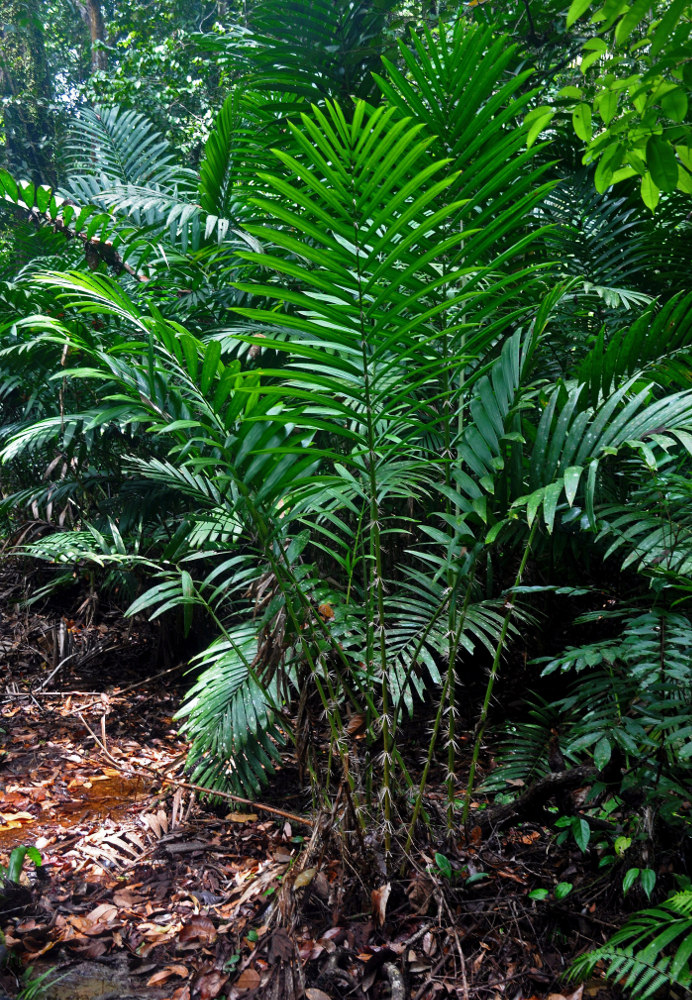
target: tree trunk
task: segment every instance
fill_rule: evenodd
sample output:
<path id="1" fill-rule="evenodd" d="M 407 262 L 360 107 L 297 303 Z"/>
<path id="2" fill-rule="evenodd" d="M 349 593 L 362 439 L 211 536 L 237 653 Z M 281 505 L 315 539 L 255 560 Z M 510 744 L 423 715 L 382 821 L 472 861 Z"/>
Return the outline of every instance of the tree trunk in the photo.
<path id="1" fill-rule="evenodd" d="M 103 45 L 105 41 L 105 24 L 100 0 L 86 0 L 84 8 L 84 15 L 89 29 L 91 41 L 91 64 L 92 72 L 101 71 L 107 69 L 107 53 Z"/>
<path id="2" fill-rule="evenodd" d="M 29 177 L 34 183 L 54 183 L 53 154 L 53 121 L 50 105 L 52 86 L 47 64 L 44 44 L 43 25 L 40 15 L 41 0 L 0 0 L 0 93 L 7 101 L 4 112 L 6 142 L 4 159 L 10 170 Z"/>

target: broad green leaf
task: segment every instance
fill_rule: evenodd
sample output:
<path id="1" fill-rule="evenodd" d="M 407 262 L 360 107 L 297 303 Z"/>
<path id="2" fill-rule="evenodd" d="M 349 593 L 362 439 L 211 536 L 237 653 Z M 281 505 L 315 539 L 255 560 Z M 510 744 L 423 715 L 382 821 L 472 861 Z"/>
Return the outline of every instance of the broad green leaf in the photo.
<path id="1" fill-rule="evenodd" d="M 617 856 L 622 857 L 632 844 L 632 838 L 621 835 L 616 838 L 614 842 L 614 849 Z"/>
<path id="2" fill-rule="evenodd" d="M 564 487 L 567 500 L 570 507 L 573 505 L 583 468 L 578 466 L 573 466 L 566 469 L 564 475 Z"/>
<path id="3" fill-rule="evenodd" d="M 582 852 L 585 852 L 590 841 L 591 831 L 588 821 L 584 818 L 580 818 L 573 824 L 572 828 L 575 841 Z"/>
<path id="4" fill-rule="evenodd" d="M 581 102 L 583 93 L 581 89 L 573 85 L 569 85 L 564 87 L 559 91 L 557 96 L 560 98 L 566 98 L 575 99 Z"/>
<path id="5" fill-rule="evenodd" d="M 646 148 L 647 164 L 653 181 L 660 191 L 669 192 L 675 190 L 677 184 L 678 168 L 674 150 L 668 141 L 657 135 L 649 137 Z"/>
<path id="6" fill-rule="evenodd" d="M 543 501 L 545 493 L 543 488 L 540 488 L 528 497 L 527 508 L 527 521 L 529 526 L 532 526 L 535 517 Z"/>
<path id="7" fill-rule="evenodd" d="M 569 29 L 575 21 L 579 19 L 589 8 L 592 4 L 593 0 L 573 0 L 567 13 L 566 26 Z"/>
<path id="8" fill-rule="evenodd" d="M 641 195 L 645 205 L 653 212 L 657 205 L 660 198 L 660 191 L 654 182 L 650 173 L 648 172 L 642 177 L 641 188 Z"/>
<path id="9" fill-rule="evenodd" d="M 691 174 L 681 166 L 679 166 L 678 173 L 677 189 L 687 194 L 692 194 L 692 174 Z"/>
<path id="10" fill-rule="evenodd" d="M 599 59 L 607 54 L 608 51 L 606 42 L 600 38 L 588 40 L 584 45 L 584 52 L 581 59 L 580 68 L 583 75 L 585 75 L 590 66 Z"/>
<path id="11" fill-rule="evenodd" d="M 640 869 L 637 867 L 631 867 L 626 873 L 623 879 L 623 892 L 625 895 L 636 881 L 640 874 Z"/>
<path id="12" fill-rule="evenodd" d="M 637 176 L 637 172 L 631 167 L 627 166 L 614 171 L 611 180 L 612 184 L 614 185 L 624 180 Z"/>
<path id="13" fill-rule="evenodd" d="M 574 130 L 578 137 L 587 143 L 591 141 L 592 135 L 592 113 L 591 106 L 586 103 L 581 103 L 575 108 L 572 118 Z"/>
<path id="14" fill-rule="evenodd" d="M 507 522 L 505 521 L 500 521 L 493 525 L 488 532 L 485 539 L 485 545 L 491 545 L 495 541 L 500 532 Z"/>
<path id="15" fill-rule="evenodd" d="M 555 113 L 555 109 L 547 106 L 541 106 L 530 111 L 525 117 L 524 124 L 528 126 L 527 143 L 527 147 L 530 148 L 544 129 L 545 129 L 552 119 Z"/>
<path id="16" fill-rule="evenodd" d="M 443 854 L 437 851 L 434 856 L 436 865 L 441 874 L 448 879 L 452 879 L 453 870 L 449 859 Z"/>
<path id="17" fill-rule="evenodd" d="M 655 871 L 649 868 L 645 868 L 640 871 L 640 882 L 643 890 L 648 899 L 650 899 L 656 882 L 657 877 Z"/>
<path id="18" fill-rule="evenodd" d="M 637 152 L 631 149 L 627 154 L 627 158 L 628 162 L 634 170 L 639 176 L 644 177 L 647 171 L 646 159 Z"/>
<path id="19" fill-rule="evenodd" d="M 536 900 L 542 900 L 546 899 L 549 894 L 549 890 L 546 888 L 539 888 L 532 890 L 528 894 L 528 898 Z"/>
<path id="20" fill-rule="evenodd" d="M 219 341 L 211 341 L 206 348 L 202 370 L 200 378 L 200 389 L 203 394 L 207 393 L 212 381 L 216 374 L 221 354 L 221 345 Z"/>
<path id="21" fill-rule="evenodd" d="M 603 121 L 606 125 L 611 122 L 616 113 L 618 104 L 618 92 L 614 90 L 607 90 L 600 94 L 598 100 L 598 112 Z"/>
<path id="22" fill-rule="evenodd" d="M 676 153 L 681 162 L 688 170 L 692 170 L 692 145 L 676 145 L 675 148 Z"/>
<path id="23" fill-rule="evenodd" d="M 689 0 L 674 0 L 669 5 L 666 12 L 650 34 L 651 41 L 650 46 L 651 55 L 656 57 L 663 47 L 670 44 L 676 25 L 681 16 L 685 11 L 689 4 Z"/>
<path id="24" fill-rule="evenodd" d="M 545 488 L 543 510 L 544 520 L 549 533 L 552 533 L 557 505 L 562 494 L 563 484 L 560 479 L 556 482 L 552 483 Z"/>
<path id="25" fill-rule="evenodd" d="M 612 747 L 610 741 L 607 736 L 603 736 L 598 742 L 594 749 L 594 762 L 599 771 L 603 770 L 611 759 L 612 751 Z"/>
<path id="26" fill-rule="evenodd" d="M 683 122 L 686 118 L 688 107 L 688 98 L 684 90 L 679 86 L 664 95 L 661 99 L 661 106 L 663 111 L 668 118 L 676 122 Z"/>
<path id="27" fill-rule="evenodd" d="M 615 41 L 620 46 L 629 36 L 651 7 L 651 0 L 637 0 L 629 6 L 627 13 L 618 22 L 615 33 Z"/>
<path id="28" fill-rule="evenodd" d="M 599 194 L 602 194 L 611 186 L 614 172 L 612 164 L 613 164 L 618 147 L 608 147 L 605 153 L 601 155 L 598 161 L 594 177 L 594 185 Z"/>

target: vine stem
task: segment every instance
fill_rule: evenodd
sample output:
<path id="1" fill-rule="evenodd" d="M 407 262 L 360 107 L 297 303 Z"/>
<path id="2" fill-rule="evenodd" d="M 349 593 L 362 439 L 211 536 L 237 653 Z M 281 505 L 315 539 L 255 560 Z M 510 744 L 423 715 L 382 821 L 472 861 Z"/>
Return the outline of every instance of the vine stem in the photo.
<path id="1" fill-rule="evenodd" d="M 471 799 L 475 780 L 475 776 L 481 745 L 486 727 L 489 708 L 511 618 L 514 608 L 514 595 L 521 582 L 538 524 L 538 516 L 533 522 L 512 589 L 509 593 L 506 604 L 507 609 L 503 622 L 486 688 L 483 704 L 476 728 L 476 733 L 469 776 L 466 790 L 462 816 L 462 827 L 467 827 Z"/>

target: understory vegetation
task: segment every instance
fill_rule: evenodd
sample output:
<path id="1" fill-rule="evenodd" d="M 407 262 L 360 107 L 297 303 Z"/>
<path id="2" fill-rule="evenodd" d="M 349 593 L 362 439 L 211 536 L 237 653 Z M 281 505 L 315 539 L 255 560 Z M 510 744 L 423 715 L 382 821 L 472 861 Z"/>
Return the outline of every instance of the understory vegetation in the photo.
<path id="1" fill-rule="evenodd" d="M 580 959 L 572 974 L 584 978 L 599 960 L 637 996 L 647 997 L 664 983 L 691 984 L 690 771 L 692 760 L 692 387 L 689 3 L 603 6 L 549 4 L 521 29 L 491 3 L 421 14 L 403 3 L 262 2 L 225 29 L 195 35 L 198 51 L 216 66 L 213 107 L 197 157 L 156 110 L 154 122 L 128 99 L 63 108 L 54 179 L 10 160 L 0 174 L 3 200 L 0 281 L 1 526 L 4 556 L 46 564 L 34 601 L 88 579 L 87 615 L 109 594 L 129 614 L 156 618 L 185 645 L 192 681 L 176 718 L 189 744 L 188 779 L 213 792 L 260 798 L 278 765 L 292 757 L 317 813 L 329 814 L 346 850 L 396 875 L 422 843 L 443 844 L 497 819 L 499 807 L 522 819 L 523 796 L 542 788 L 541 816 L 611 873 L 612 888 L 636 912 L 604 947 Z"/>

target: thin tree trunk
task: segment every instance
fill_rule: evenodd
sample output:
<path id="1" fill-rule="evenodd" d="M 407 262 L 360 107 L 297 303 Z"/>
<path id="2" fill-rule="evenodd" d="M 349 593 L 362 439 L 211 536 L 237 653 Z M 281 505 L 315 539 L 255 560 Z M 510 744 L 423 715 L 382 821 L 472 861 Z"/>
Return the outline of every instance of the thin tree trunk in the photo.
<path id="1" fill-rule="evenodd" d="M 84 9 L 85 19 L 88 25 L 91 39 L 91 64 L 92 72 L 103 71 L 107 69 L 107 52 L 103 46 L 105 42 L 105 24 L 100 0 L 86 0 Z"/>
<path id="2" fill-rule="evenodd" d="M 45 52 L 40 0 L 0 0 L 0 94 L 8 100 L 4 109 L 7 167 L 28 177 L 35 183 L 55 183 L 52 158 L 53 122 L 49 106 L 52 95 L 52 83 L 48 69 Z"/>

